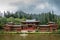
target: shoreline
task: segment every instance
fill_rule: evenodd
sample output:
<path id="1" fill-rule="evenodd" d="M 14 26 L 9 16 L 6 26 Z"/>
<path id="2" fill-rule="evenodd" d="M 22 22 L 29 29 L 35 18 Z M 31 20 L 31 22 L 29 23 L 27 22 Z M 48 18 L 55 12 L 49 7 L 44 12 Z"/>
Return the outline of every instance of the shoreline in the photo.
<path id="1" fill-rule="evenodd" d="M 60 34 L 60 33 L 56 32 L 0 32 L 0 34 Z"/>

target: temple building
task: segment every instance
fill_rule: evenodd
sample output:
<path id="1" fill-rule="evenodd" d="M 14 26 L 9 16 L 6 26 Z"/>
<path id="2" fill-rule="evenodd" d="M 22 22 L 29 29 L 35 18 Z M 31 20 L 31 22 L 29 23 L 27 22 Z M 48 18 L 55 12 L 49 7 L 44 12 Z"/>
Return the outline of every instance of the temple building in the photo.
<path id="1" fill-rule="evenodd" d="M 4 30 L 9 31 L 18 31 L 25 30 L 32 31 L 37 29 L 42 32 L 47 32 L 51 31 L 49 32 L 57 31 L 58 25 L 54 22 L 50 22 L 46 25 L 42 25 L 38 24 L 41 22 L 35 20 L 34 18 L 33 20 L 31 20 L 21 21 L 21 24 L 19 25 L 15 25 L 11 22 L 6 24 L 4 28 Z"/>

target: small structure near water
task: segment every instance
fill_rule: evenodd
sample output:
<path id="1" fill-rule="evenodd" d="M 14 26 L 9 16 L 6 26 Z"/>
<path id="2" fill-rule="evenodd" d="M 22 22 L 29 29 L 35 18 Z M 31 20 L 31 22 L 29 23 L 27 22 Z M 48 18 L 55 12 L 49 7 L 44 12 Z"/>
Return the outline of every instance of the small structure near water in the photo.
<path id="1" fill-rule="evenodd" d="M 30 32 L 35 31 L 33 30 L 39 29 L 39 31 L 44 32 L 50 32 L 57 31 L 58 25 L 57 24 L 53 22 L 49 22 L 48 25 L 41 25 L 40 26 L 39 21 L 33 20 L 28 20 L 20 22 L 23 24 L 19 25 L 15 25 L 12 23 L 6 24 L 4 28 L 4 30 L 9 31 L 17 31 L 26 30 Z"/>

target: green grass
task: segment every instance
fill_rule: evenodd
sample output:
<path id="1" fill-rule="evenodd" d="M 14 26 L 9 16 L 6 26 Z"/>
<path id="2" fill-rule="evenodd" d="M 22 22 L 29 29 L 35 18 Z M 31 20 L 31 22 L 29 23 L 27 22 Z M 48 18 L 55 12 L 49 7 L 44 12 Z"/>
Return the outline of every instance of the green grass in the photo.
<path id="1" fill-rule="evenodd" d="M 20 32 L 16 32 L 10 31 L 12 32 L 8 31 L 10 32 L 0 32 L 0 34 L 23 34 L 25 33 Z M 26 32 L 25 34 L 35 34 L 46 33 L 53 33 L 51 32 Z"/>
<path id="2" fill-rule="evenodd" d="M 56 32 L 25 32 L 25 34 L 42 34 L 42 33 L 45 34 L 43 33 L 48 34 L 52 34 L 50 33 L 55 34 L 60 34 L 60 31 Z M 2 30 L 1 29 L 0 34 L 24 34 L 23 32 L 11 31 L 4 31 Z"/>

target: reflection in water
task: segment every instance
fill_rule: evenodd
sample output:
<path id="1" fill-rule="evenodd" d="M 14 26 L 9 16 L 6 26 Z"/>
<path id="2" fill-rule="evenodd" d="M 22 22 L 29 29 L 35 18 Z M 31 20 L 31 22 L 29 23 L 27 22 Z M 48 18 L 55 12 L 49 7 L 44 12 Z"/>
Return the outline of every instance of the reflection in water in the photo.
<path id="1" fill-rule="evenodd" d="M 28 32 L 27 30 L 21 30 L 21 33 L 24 33 L 19 35 L 22 37 L 23 37 L 23 39 L 27 38 L 25 37 L 28 36 L 28 34 L 24 34 Z"/>
<path id="2" fill-rule="evenodd" d="M 23 33 L 25 34 L 20 34 L 20 37 L 22 37 L 22 40 L 25 40 L 28 35 L 28 34 Z"/>
<path id="3" fill-rule="evenodd" d="M 0 34 L 0 40 L 60 40 L 60 34 Z"/>
<path id="4" fill-rule="evenodd" d="M 20 36 L 25 37 L 29 35 L 27 34 L 23 33 L 25 34 L 20 34 Z"/>

